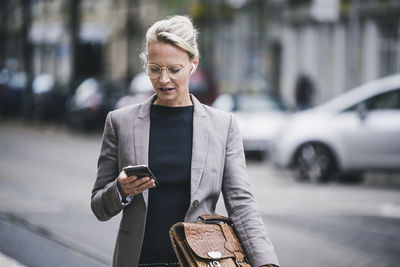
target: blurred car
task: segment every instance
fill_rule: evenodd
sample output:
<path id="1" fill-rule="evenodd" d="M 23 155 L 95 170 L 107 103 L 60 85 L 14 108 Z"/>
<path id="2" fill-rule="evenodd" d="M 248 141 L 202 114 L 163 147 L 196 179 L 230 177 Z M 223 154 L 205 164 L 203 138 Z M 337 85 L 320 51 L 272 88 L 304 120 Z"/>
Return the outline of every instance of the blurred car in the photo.
<path id="1" fill-rule="evenodd" d="M 105 117 L 109 111 L 113 110 L 116 102 L 120 95 L 120 89 L 113 84 L 91 77 L 82 81 L 75 91 L 73 95 L 68 101 L 67 106 L 69 127 L 70 126 L 77 129 L 90 130 L 94 130 L 101 129 L 104 124 Z"/>
<path id="2" fill-rule="evenodd" d="M 146 73 L 145 72 L 141 72 L 133 78 L 130 84 L 129 89 L 129 94 L 127 95 L 122 96 L 117 102 L 115 106 L 116 109 L 131 105 L 142 103 L 154 93 L 154 89 L 150 79 Z"/>
<path id="3" fill-rule="evenodd" d="M 400 170 L 400 74 L 391 76 L 373 81 L 349 91 L 326 103 L 311 109 L 294 114 L 274 143 L 273 150 L 273 160 L 278 166 L 291 167 L 295 170 L 296 178 L 309 180 L 314 183 L 322 182 L 334 177 L 361 180 L 362 172 L 369 170 Z"/>
<path id="4" fill-rule="evenodd" d="M 57 90 L 57 86 L 56 81 L 53 75 L 48 73 L 42 73 L 36 76 L 35 76 L 32 82 L 32 86 L 34 109 L 34 114 L 37 119 L 42 120 L 51 119 L 55 119 L 59 118 L 64 111 L 65 105 L 65 97 L 62 93 Z"/>
<path id="5" fill-rule="evenodd" d="M 23 104 L 23 100 L 24 92 L 26 88 L 27 84 L 27 80 L 26 73 L 22 71 L 18 71 L 14 72 L 7 69 L 8 68 L 3 68 L 0 72 L 0 110 L 1 114 L 8 115 L 14 115 L 19 113 Z"/>
<path id="6" fill-rule="evenodd" d="M 191 76 L 189 82 L 189 89 L 190 93 L 194 95 L 200 102 L 207 105 L 211 105 L 215 100 L 217 96 L 217 92 L 215 84 L 213 81 L 212 75 L 202 68 L 198 68 Z"/>
<path id="7" fill-rule="evenodd" d="M 269 154 L 271 142 L 280 131 L 281 127 L 285 124 L 287 116 L 282 104 L 278 101 L 267 95 L 262 93 L 248 94 L 243 93 L 232 96 L 225 94 L 219 95 L 213 105 L 215 107 L 226 111 L 233 112 L 243 139 L 244 150 L 249 155 L 256 155 L 261 159 L 265 159 Z"/>

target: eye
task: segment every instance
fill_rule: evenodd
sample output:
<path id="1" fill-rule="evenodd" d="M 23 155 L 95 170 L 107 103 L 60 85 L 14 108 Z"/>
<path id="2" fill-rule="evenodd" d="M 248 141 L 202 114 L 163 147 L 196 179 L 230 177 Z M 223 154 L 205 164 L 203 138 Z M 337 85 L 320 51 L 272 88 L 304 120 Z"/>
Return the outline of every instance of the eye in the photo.
<path id="1" fill-rule="evenodd" d="M 175 66 L 170 66 L 168 67 L 168 71 L 173 74 L 175 74 L 179 72 L 182 68 L 180 66 L 176 65 L 177 66 L 173 65 Z"/>
<path id="2" fill-rule="evenodd" d="M 149 65 L 149 66 L 148 68 L 151 73 L 160 73 L 161 68 L 155 65 Z"/>

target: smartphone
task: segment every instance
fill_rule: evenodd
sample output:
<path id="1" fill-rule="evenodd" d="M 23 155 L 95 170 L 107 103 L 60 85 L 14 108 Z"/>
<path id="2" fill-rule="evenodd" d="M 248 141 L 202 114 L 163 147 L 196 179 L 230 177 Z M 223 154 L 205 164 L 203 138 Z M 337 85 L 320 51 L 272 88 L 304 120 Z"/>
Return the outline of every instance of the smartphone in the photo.
<path id="1" fill-rule="evenodd" d="M 154 180 L 155 184 L 155 186 L 154 188 L 158 187 L 159 184 L 155 177 L 147 165 L 138 165 L 134 166 L 128 166 L 123 168 L 123 169 L 125 173 L 128 177 L 134 175 L 135 175 L 139 178 L 144 177 L 149 177 L 149 178 Z"/>

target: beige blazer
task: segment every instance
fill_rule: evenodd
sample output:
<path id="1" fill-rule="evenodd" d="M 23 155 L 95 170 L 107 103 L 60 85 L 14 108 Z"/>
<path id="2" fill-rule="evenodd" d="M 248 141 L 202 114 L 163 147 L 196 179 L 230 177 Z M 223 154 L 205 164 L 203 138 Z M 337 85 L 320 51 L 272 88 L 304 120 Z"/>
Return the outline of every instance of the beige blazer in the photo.
<path id="1" fill-rule="evenodd" d="M 191 203 L 184 220 L 193 223 L 199 215 L 204 214 L 215 213 L 216 204 L 222 191 L 226 208 L 229 216 L 232 220 L 251 262 L 255 266 L 266 264 L 278 264 L 273 246 L 269 238 L 249 186 L 242 141 L 236 122 L 231 114 L 217 110 L 201 104 L 194 96 L 190 96 L 194 104 L 193 127 L 193 141 L 191 175 Z M 110 112 L 106 119 L 98 165 L 97 178 L 92 192 L 91 207 L 94 214 L 99 220 L 104 221 L 110 219 L 122 210 L 123 213 L 117 237 L 112 266 L 125 267 L 137 266 L 144 234 L 144 228 L 146 220 L 148 197 L 148 190 L 135 197 L 127 207 L 122 205 L 117 192 L 116 178 L 124 166 L 142 164 L 148 164 L 148 155 L 150 120 L 150 109 L 155 96 L 153 96 L 141 104 L 131 106 Z"/>

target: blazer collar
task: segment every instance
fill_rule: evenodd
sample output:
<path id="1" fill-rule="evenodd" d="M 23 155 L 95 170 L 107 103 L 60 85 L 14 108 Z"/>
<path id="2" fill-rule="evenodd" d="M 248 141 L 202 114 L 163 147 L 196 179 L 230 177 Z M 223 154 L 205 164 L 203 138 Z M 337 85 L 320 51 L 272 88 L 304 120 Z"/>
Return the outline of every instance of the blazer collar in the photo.
<path id="1" fill-rule="evenodd" d="M 154 102 L 157 96 L 158 95 L 154 94 L 146 100 L 140 105 L 137 116 L 140 119 L 144 119 L 150 116 L 150 112 L 152 103 Z"/>
<path id="2" fill-rule="evenodd" d="M 199 102 L 195 96 L 191 95 L 190 96 L 194 106 L 193 121 L 192 157 L 191 164 L 191 198 L 192 200 L 199 186 L 201 179 L 207 154 L 209 129 L 208 124 L 208 118 L 207 113 L 203 105 Z M 156 98 L 155 93 L 143 103 L 139 108 L 133 128 L 136 164 L 144 164 L 148 165 L 149 133 L 150 133 L 150 112 L 152 104 Z M 143 195 L 146 206 L 148 201 L 148 191 L 146 190 Z"/>

